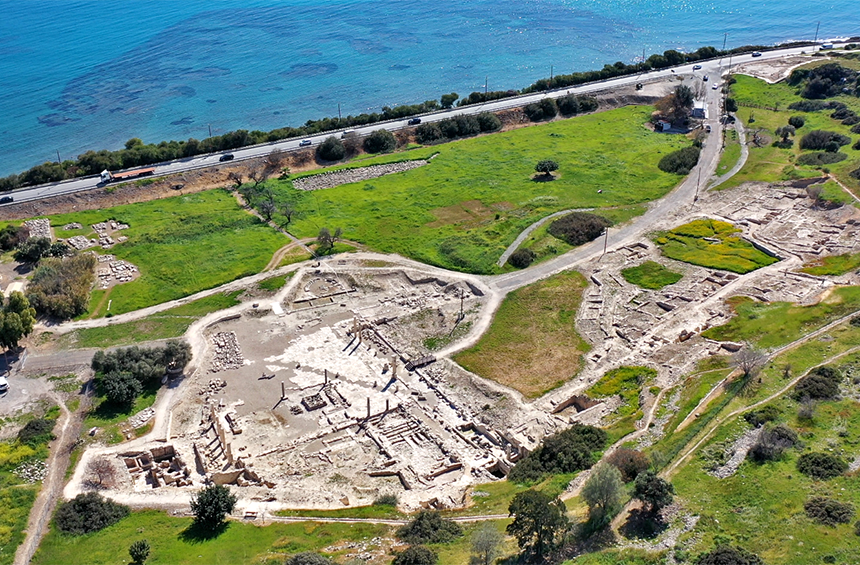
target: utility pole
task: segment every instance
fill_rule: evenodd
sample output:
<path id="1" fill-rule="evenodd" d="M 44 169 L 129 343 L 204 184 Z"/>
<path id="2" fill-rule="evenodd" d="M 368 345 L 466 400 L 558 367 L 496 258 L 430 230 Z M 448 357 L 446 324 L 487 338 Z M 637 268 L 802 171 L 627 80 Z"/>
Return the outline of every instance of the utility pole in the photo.
<path id="1" fill-rule="evenodd" d="M 211 124 L 208 124 L 209 136 L 211 139 L 212 135 L 212 131 Z"/>
<path id="2" fill-rule="evenodd" d="M 59 151 L 57 148 L 57 154 L 58 164 L 61 164 L 61 160 Z"/>
<path id="3" fill-rule="evenodd" d="M 814 41 L 817 45 L 817 38 L 819 33 L 820 25 L 820 20 L 817 24 Z M 813 53 L 815 50 L 815 45 L 813 45 Z"/>
<path id="4" fill-rule="evenodd" d="M 719 65 L 722 66 L 722 61 L 724 52 L 725 52 L 727 40 L 727 33 L 724 33 L 724 40 L 720 58 Z"/>
<path id="5" fill-rule="evenodd" d="M 550 83 L 550 87 L 552 86 L 552 82 L 554 75 L 554 67 L 555 66 L 551 65 L 551 72 Z"/>
<path id="6" fill-rule="evenodd" d="M 696 202 L 698 198 L 698 194 L 700 186 L 701 176 L 701 166 L 700 164 L 698 171 L 696 190 L 694 198 L 694 202 Z"/>
<path id="7" fill-rule="evenodd" d="M 485 78 L 485 99 L 488 92 L 488 74 Z"/>
<path id="8" fill-rule="evenodd" d="M 341 106 L 339 102 L 338 105 L 338 110 L 339 122 L 342 118 L 341 109 Z"/>

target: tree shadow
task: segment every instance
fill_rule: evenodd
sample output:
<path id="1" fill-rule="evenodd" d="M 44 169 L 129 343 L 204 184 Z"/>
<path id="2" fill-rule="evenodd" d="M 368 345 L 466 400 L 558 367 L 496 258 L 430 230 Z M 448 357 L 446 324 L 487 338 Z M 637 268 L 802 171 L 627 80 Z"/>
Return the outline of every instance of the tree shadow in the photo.
<path id="1" fill-rule="evenodd" d="M 547 175 L 542 173 L 538 173 L 533 175 L 531 181 L 538 183 L 553 182 L 557 177 L 553 174 L 554 175 Z"/>
<path id="2" fill-rule="evenodd" d="M 225 532 L 229 526 L 229 522 L 224 521 L 213 527 L 207 524 L 201 524 L 196 521 L 179 533 L 179 539 L 184 542 L 194 544 L 213 540 Z"/>
<path id="3" fill-rule="evenodd" d="M 658 515 L 638 509 L 630 510 L 628 518 L 618 531 L 627 539 L 654 539 L 667 529 L 668 525 L 662 521 Z"/>

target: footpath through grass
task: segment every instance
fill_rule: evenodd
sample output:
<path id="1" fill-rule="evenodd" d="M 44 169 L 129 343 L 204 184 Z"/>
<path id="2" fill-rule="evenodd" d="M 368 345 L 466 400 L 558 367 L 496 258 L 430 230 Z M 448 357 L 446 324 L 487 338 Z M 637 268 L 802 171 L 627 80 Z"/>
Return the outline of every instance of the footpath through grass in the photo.
<path id="1" fill-rule="evenodd" d="M 575 317 L 587 282 L 579 272 L 571 271 L 562 273 L 509 293 L 500 306 L 489 329 L 475 346 L 456 355 L 454 360 L 470 371 L 520 391 L 526 397 L 535 398 L 564 383 L 577 374 L 580 368 L 582 354 L 590 350 L 588 345 L 575 330 Z"/>
<path id="2" fill-rule="evenodd" d="M 654 261 L 647 261 L 637 266 L 624 269 L 621 272 L 624 279 L 628 282 L 639 286 L 646 289 L 656 290 L 680 281 L 683 275 L 673 271 Z"/>
<path id="3" fill-rule="evenodd" d="M 709 219 L 694 221 L 675 228 L 658 236 L 656 241 L 664 255 L 670 258 L 704 267 L 725 270 L 743 274 L 774 263 L 779 260 L 754 247 L 750 242 L 732 235 L 741 231 L 728 223 Z"/>
<path id="4" fill-rule="evenodd" d="M 136 265 L 142 274 L 136 281 L 115 286 L 107 292 L 95 292 L 91 304 L 97 308 L 91 315 L 98 316 L 105 314 L 108 300 L 112 301 L 110 311 L 116 315 L 189 295 L 261 271 L 271 259 L 274 252 L 286 243 L 286 238 L 238 206 L 233 195 L 224 190 L 211 190 L 195 194 L 120 206 L 103 210 L 95 210 L 53 216 L 49 218 L 58 238 L 93 234 L 90 224 L 112 219 L 128 224 L 130 228 L 120 233 L 130 239 L 114 246 L 108 252 Z M 62 230 L 63 226 L 73 222 L 81 223 L 85 228 L 78 230 Z"/>
<path id="5" fill-rule="evenodd" d="M 559 210 L 589 207 L 631 206 L 660 198 L 679 182 L 679 177 L 659 171 L 656 165 L 661 157 L 687 144 L 685 137 L 657 134 L 643 127 L 653 108 L 633 106 L 434 146 L 362 161 L 361 165 L 436 155 L 428 165 L 405 172 L 324 190 L 298 191 L 287 181 L 272 180 L 267 184 L 277 197 L 292 201 L 300 215 L 290 225 L 291 232 L 300 237 L 315 237 L 321 227 L 342 228 L 344 238 L 357 241 L 379 251 L 401 253 L 419 261 L 457 270 L 479 273 L 497 272 L 496 261 L 521 231 L 539 219 Z M 550 158 L 559 162 L 558 178 L 551 182 L 532 181 L 536 162 Z"/>

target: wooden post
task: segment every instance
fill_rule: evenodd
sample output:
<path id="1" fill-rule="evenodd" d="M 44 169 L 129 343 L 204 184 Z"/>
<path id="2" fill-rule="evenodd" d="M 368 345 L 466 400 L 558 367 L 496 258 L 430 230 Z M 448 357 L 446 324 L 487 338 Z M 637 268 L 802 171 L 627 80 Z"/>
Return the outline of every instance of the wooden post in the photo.
<path id="1" fill-rule="evenodd" d="M 367 418 L 369 419 L 371 415 L 371 406 L 370 399 L 371 398 L 367 397 Z"/>
<path id="2" fill-rule="evenodd" d="M 281 399 L 283 400 L 285 397 L 285 382 L 283 381 L 281 381 L 281 386 L 282 392 Z"/>

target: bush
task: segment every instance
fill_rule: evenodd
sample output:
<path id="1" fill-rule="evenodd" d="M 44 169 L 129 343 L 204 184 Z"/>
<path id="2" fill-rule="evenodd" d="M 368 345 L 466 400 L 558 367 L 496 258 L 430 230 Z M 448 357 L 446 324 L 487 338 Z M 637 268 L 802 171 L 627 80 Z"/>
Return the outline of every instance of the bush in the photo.
<path id="1" fill-rule="evenodd" d="M 700 555 L 696 561 L 696 565 L 764 565 L 764 562 L 758 556 L 739 547 L 733 547 L 726 545 L 720 545 L 709 552 Z"/>
<path id="2" fill-rule="evenodd" d="M 839 386 L 842 381 L 842 375 L 837 371 L 829 367 L 818 367 L 800 380 L 795 386 L 793 395 L 796 400 L 807 398 L 815 400 L 832 399 L 836 397 L 839 393 Z"/>
<path id="3" fill-rule="evenodd" d="M 136 346 L 121 348 L 109 352 L 99 351 L 93 356 L 91 367 L 96 374 L 105 374 L 119 372 L 126 372 L 131 374 L 142 383 L 151 379 L 159 379 L 164 375 L 167 368 L 182 369 L 189 363 L 192 357 L 190 346 L 187 342 L 180 340 L 170 340 L 162 347 L 147 348 Z"/>
<path id="4" fill-rule="evenodd" d="M 839 476 L 848 469 L 848 464 L 840 458 L 832 454 L 812 452 L 813 453 L 805 453 L 798 458 L 797 463 L 797 467 L 798 471 L 817 480 L 825 480 Z"/>
<path id="5" fill-rule="evenodd" d="M 134 564 L 143 565 L 148 558 L 150 553 L 150 545 L 146 539 L 135 541 L 129 548 L 129 554 Z"/>
<path id="6" fill-rule="evenodd" d="M 373 132 L 367 137 L 364 139 L 363 146 L 365 151 L 369 153 L 388 153 L 393 151 L 396 147 L 396 140 L 393 134 L 387 130 L 381 129 Z"/>
<path id="7" fill-rule="evenodd" d="M 143 389 L 141 382 L 130 373 L 126 372 L 111 372 L 102 376 L 99 380 L 99 387 L 106 397 L 108 402 L 125 409 L 130 409 L 137 397 L 142 393 Z"/>
<path id="8" fill-rule="evenodd" d="M 438 555 L 433 551 L 423 546 L 410 546 L 404 551 L 398 554 L 392 562 L 392 565 L 435 565 L 438 561 Z"/>
<path id="9" fill-rule="evenodd" d="M 91 492 L 84 494 L 79 494 L 74 499 L 60 504 L 55 516 L 55 522 L 58 528 L 66 534 L 79 535 L 98 531 L 119 521 L 128 515 L 130 511 L 128 507 L 114 502 L 101 496 L 97 493 Z"/>
<path id="10" fill-rule="evenodd" d="M 19 244 L 13 256 L 16 261 L 23 263 L 38 263 L 43 257 L 47 256 L 51 246 L 51 242 L 50 238 L 40 237 L 32 237 L 25 240 Z"/>
<path id="11" fill-rule="evenodd" d="M 294 555 L 285 561 L 285 565 L 331 565 L 332 561 L 326 557 L 312 552 L 305 552 Z"/>
<path id="12" fill-rule="evenodd" d="M 758 440 L 750 449 L 748 455 L 752 461 L 759 463 L 770 461 L 778 460 L 786 449 L 794 447 L 798 444 L 798 438 L 796 433 L 791 429 L 783 425 L 778 425 L 772 428 L 764 430 L 761 434 Z"/>
<path id="13" fill-rule="evenodd" d="M 808 153 L 800 155 L 797 160 L 797 163 L 801 165 L 814 166 L 818 167 L 839 162 L 844 160 L 848 157 L 845 153 L 839 152 L 816 152 L 814 153 Z"/>
<path id="14" fill-rule="evenodd" d="M 422 510 L 410 523 L 398 529 L 396 533 L 396 537 L 411 544 L 442 543 L 447 543 L 463 535 L 462 528 L 455 522 L 443 519 L 439 513 L 435 511 Z"/>
<path id="15" fill-rule="evenodd" d="M 788 124 L 798 129 L 805 125 L 805 117 L 798 115 L 789 117 Z"/>
<path id="16" fill-rule="evenodd" d="M 838 109 L 846 106 L 844 103 L 835 101 L 824 102 L 819 100 L 806 100 L 789 104 L 788 109 L 793 110 L 807 112 L 813 112 L 828 109 Z"/>
<path id="17" fill-rule="evenodd" d="M 859 139 L 852 145 L 852 149 L 855 150 L 860 150 L 860 139 Z"/>
<path id="18" fill-rule="evenodd" d="M 780 415 L 780 411 L 775 405 L 765 405 L 762 409 L 751 412 L 744 415 L 744 419 L 751 425 L 756 428 L 760 427 L 766 423 L 774 420 Z"/>
<path id="19" fill-rule="evenodd" d="M 17 438 L 20 443 L 34 447 L 52 441 L 55 437 L 52 431 L 56 423 L 55 419 L 37 418 L 27 422 L 23 428 L 17 433 Z"/>
<path id="20" fill-rule="evenodd" d="M 558 170 L 559 166 L 557 162 L 553 160 L 549 159 L 545 159 L 538 162 L 535 167 L 535 171 L 544 174 L 546 178 L 551 178 L 552 172 Z"/>
<path id="21" fill-rule="evenodd" d="M 849 523 L 855 514 L 854 506 L 848 503 L 842 503 L 830 498 L 819 496 L 814 496 L 806 501 L 804 505 L 805 513 L 809 518 L 818 523 L 830 526 L 835 526 L 841 524 Z"/>
<path id="22" fill-rule="evenodd" d="M 502 126 L 501 121 L 496 114 L 489 112 L 482 112 L 476 116 L 477 121 L 481 132 L 490 132 L 499 130 Z"/>
<path id="23" fill-rule="evenodd" d="M 565 116 L 570 116 L 582 113 L 590 112 L 596 110 L 599 105 L 597 99 L 587 96 L 567 95 L 556 100 L 559 112 Z"/>
<path id="24" fill-rule="evenodd" d="M 627 448 L 617 448 L 606 460 L 607 463 L 614 466 L 621 472 L 622 480 L 626 483 L 633 481 L 642 472 L 646 470 L 650 467 L 650 462 L 647 455 L 635 450 Z"/>
<path id="25" fill-rule="evenodd" d="M 329 136 L 317 148 L 316 152 L 319 159 L 327 161 L 337 161 L 343 159 L 346 155 L 346 150 L 341 140 L 334 136 Z"/>
<path id="26" fill-rule="evenodd" d="M 658 168 L 664 172 L 682 175 L 687 175 L 690 171 L 698 162 L 700 152 L 700 148 L 694 146 L 690 146 L 664 156 L 658 163 Z"/>
<path id="27" fill-rule="evenodd" d="M 7 251 L 14 249 L 29 238 L 29 230 L 23 226 L 15 226 L 11 224 L 7 224 L 0 232 L 0 249 Z"/>
<path id="28" fill-rule="evenodd" d="M 64 320 L 72 318 L 86 312 L 91 289 L 95 281 L 95 272 L 96 258 L 91 254 L 83 254 L 67 258 L 47 258 L 42 260 L 27 288 L 27 297 L 30 303 L 39 314 Z"/>
<path id="29" fill-rule="evenodd" d="M 850 143 L 850 138 L 844 135 L 834 132 L 823 130 L 813 130 L 802 137 L 800 143 L 800 148 L 806 150 L 825 150 L 829 142 L 835 142 L 839 146 L 843 146 Z"/>
<path id="30" fill-rule="evenodd" d="M 728 112 L 735 112 L 738 110 L 738 106 L 737 101 L 733 98 L 727 97 L 725 101 L 725 110 Z"/>
<path id="31" fill-rule="evenodd" d="M 860 134 L 860 124 L 857 124 L 852 127 L 850 131 L 852 132 L 850 133 Z"/>
<path id="32" fill-rule="evenodd" d="M 853 178 L 860 180 L 860 168 L 850 171 L 849 175 Z"/>
<path id="33" fill-rule="evenodd" d="M 574 246 L 578 246 L 593 240 L 600 236 L 612 223 L 607 219 L 597 215 L 579 212 L 574 212 L 553 221 L 548 228 L 548 233 Z"/>
<path id="34" fill-rule="evenodd" d="M 605 431 L 591 426 L 577 424 L 568 429 L 545 438 L 541 444 L 513 467 L 508 475 L 508 479 L 513 482 L 528 482 L 538 480 L 547 474 L 570 473 L 590 468 L 596 461 L 594 452 L 603 449 L 607 440 L 607 435 Z"/>
<path id="35" fill-rule="evenodd" d="M 512 266 L 518 269 L 523 269 L 528 267 L 533 262 L 537 255 L 530 249 L 523 248 L 525 249 L 518 249 L 512 253 L 507 262 Z"/>
<path id="36" fill-rule="evenodd" d="M 224 520 L 226 516 L 232 512 L 237 500 L 236 496 L 231 493 L 228 487 L 219 485 L 211 485 L 193 495 L 190 504 L 192 512 L 195 516 L 195 523 L 208 529 L 216 529 Z"/>
<path id="37" fill-rule="evenodd" d="M 395 494 L 384 494 L 377 497 L 373 502 L 372 506 L 381 506 L 396 507 L 399 502 L 399 497 Z"/>
<path id="38" fill-rule="evenodd" d="M 558 108 L 555 100 L 551 98 L 543 98 L 540 102 L 529 104 L 524 108 L 525 115 L 532 121 L 548 120 L 554 118 L 558 113 Z"/>

